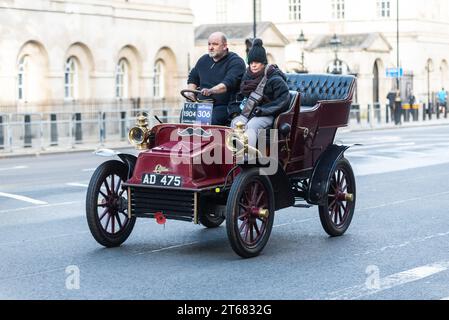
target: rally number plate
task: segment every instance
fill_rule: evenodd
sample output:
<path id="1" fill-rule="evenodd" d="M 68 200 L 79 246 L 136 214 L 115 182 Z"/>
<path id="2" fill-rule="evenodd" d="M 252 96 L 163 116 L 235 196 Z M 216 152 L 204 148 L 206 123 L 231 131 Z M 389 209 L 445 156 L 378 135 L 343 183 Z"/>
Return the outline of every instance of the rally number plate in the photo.
<path id="1" fill-rule="evenodd" d="M 151 174 L 143 174 L 142 179 L 142 184 L 149 185 L 159 186 L 174 187 L 181 187 L 182 185 L 182 177 L 178 176 L 171 175 Z"/>

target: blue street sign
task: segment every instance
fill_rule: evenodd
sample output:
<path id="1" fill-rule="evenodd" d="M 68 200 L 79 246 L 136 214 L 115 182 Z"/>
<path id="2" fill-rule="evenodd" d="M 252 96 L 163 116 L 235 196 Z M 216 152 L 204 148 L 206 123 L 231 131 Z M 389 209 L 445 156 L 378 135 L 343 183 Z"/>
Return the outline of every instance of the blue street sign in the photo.
<path id="1" fill-rule="evenodd" d="M 386 71 L 386 76 L 392 78 L 403 77 L 403 68 L 387 68 Z"/>

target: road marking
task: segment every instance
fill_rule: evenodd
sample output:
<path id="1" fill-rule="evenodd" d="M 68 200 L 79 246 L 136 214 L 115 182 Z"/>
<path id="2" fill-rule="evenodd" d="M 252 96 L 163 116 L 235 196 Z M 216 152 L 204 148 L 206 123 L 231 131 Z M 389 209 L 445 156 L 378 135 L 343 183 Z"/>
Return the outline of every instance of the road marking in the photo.
<path id="1" fill-rule="evenodd" d="M 0 168 L 0 171 L 6 171 L 13 170 L 22 169 L 26 169 L 29 167 L 27 166 L 13 166 L 15 167 L 4 168 Z"/>
<path id="2" fill-rule="evenodd" d="M 66 183 L 67 186 L 80 187 L 84 188 L 88 188 L 88 184 L 76 183 Z"/>
<path id="3" fill-rule="evenodd" d="M 19 212 L 20 211 L 33 210 L 41 208 L 55 207 L 58 206 L 72 205 L 75 204 L 84 203 L 84 201 L 76 201 L 72 202 L 68 202 L 52 204 L 48 204 L 36 206 L 25 207 L 13 209 L 0 210 L 0 214 L 3 213 Z"/>
<path id="4" fill-rule="evenodd" d="M 370 207 L 368 207 L 357 209 L 357 211 L 363 211 L 375 209 L 378 209 L 390 206 L 403 204 L 409 202 L 413 201 L 417 201 L 428 198 L 440 197 L 441 196 L 449 195 L 449 192 L 440 192 L 442 193 L 430 194 L 421 197 L 417 197 L 401 200 L 396 201 L 379 205 Z"/>
<path id="5" fill-rule="evenodd" d="M 373 254 L 382 253 L 388 250 L 397 249 L 399 249 L 410 245 L 413 244 L 435 239 L 449 236 L 449 232 L 444 232 L 446 233 L 440 233 L 420 238 L 416 238 L 405 242 L 400 244 L 391 245 L 382 247 L 383 248 L 377 249 L 369 250 L 362 253 L 358 253 L 354 254 L 354 256 L 358 256 L 369 255 Z"/>
<path id="6" fill-rule="evenodd" d="M 34 199 L 24 196 L 11 194 L 7 193 L 0 192 L 0 196 L 1 196 L 14 199 L 17 200 L 26 202 L 38 205 L 45 205 L 49 204 L 47 202 Z"/>
<path id="7" fill-rule="evenodd" d="M 311 221 L 315 221 L 317 219 L 313 218 L 308 218 L 310 219 L 298 220 L 300 221 L 293 220 L 292 222 L 276 225 L 273 226 L 273 228 L 276 228 L 286 226 L 297 224 L 299 224 Z"/>
<path id="8" fill-rule="evenodd" d="M 200 243 L 199 241 L 197 241 L 193 242 L 184 244 L 176 245 L 159 249 L 152 250 L 146 251 L 136 252 L 135 255 L 141 255 L 149 253 L 155 253 L 164 251 L 179 248 L 194 245 Z"/>
<path id="9" fill-rule="evenodd" d="M 415 268 L 391 275 L 380 279 L 378 288 L 369 288 L 366 284 L 350 287 L 330 293 L 328 298 L 331 300 L 355 300 L 393 288 L 424 279 L 447 270 L 449 269 L 449 261 L 444 261 Z"/>

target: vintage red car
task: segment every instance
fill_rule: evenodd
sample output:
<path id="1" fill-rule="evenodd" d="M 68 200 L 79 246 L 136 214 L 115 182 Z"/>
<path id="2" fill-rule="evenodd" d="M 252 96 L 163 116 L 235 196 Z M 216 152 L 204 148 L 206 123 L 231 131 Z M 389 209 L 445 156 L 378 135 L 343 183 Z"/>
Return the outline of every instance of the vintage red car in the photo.
<path id="1" fill-rule="evenodd" d="M 120 160 L 111 160 L 100 165 L 93 175 L 88 190 L 86 202 L 87 218 L 90 231 L 97 242 L 106 247 L 120 246 L 130 236 L 137 218 L 152 218 L 163 224 L 168 219 L 179 220 L 201 224 L 208 228 L 218 228 L 226 219 L 226 230 L 232 248 L 240 257 L 249 258 L 259 255 L 267 243 L 271 232 L 276 211 L 290 207 L 308 208 L 314 205 L 318 206 L 320 219 L 324 230 L 331 236 L 341 236 L 347 231 L 353 217 L 356 201 L 356 181 L 350 164 L 343 154 L 349 147 L 333 144 L 338 127 L 347 127 L 356 79 L 350 76 L 298 74 L 287 74 L 288 82 L 291 92 L 291 101 L 289 109 L 277 118 L 264 146 L 252 151 L 247 145 L 242 127 L 233 130 L 227 127 L 184 124 L 159 124 L 149 129 L 146 117 L 139 117 L 137 126 L 130 131 L 130 139 L 141 152 L 138 156 L 116 153 Z M 251 152 L 255 152 L 255 158 L 247 157 Z"/>

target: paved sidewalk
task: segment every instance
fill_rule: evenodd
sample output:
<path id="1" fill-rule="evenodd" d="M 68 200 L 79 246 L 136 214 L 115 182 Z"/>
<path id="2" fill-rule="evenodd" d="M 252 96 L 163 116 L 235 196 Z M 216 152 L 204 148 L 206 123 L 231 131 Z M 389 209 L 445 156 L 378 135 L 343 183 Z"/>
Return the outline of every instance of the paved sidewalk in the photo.
<path id="1" fill-rule="evenodd" d="M 11 153 L 10 151 L 0 150 L 0 160 L 4 158 L 8 158 L 45 155 L 54 154 L 60 154 L 78 152 L 84 152 L 93 151 L 104 148 L 116 150 L 125 149 L 132 149 L 133 147 L 128 141 L 121 141 L 119 142 L 110 142 L 102 145 L 93 143 L 79 144 L 73 147 L 69 146 L 65 146 L 49 147 L 44 149 L 28 148 L 20 148 L 14 149 Z M 356 123 L 352 123 L 347 127 L 340 130 L 343 132 L 350 132 L 380 130 L 400 129 L 409 128 L 449 125 L 449 119 L 434 119 L 436 120 L 413 122 L 407 122 L 397 126 L 392 123 L 387 124 L 385 123 L 371 125 L 367 123 L 358 124 Z"/>

